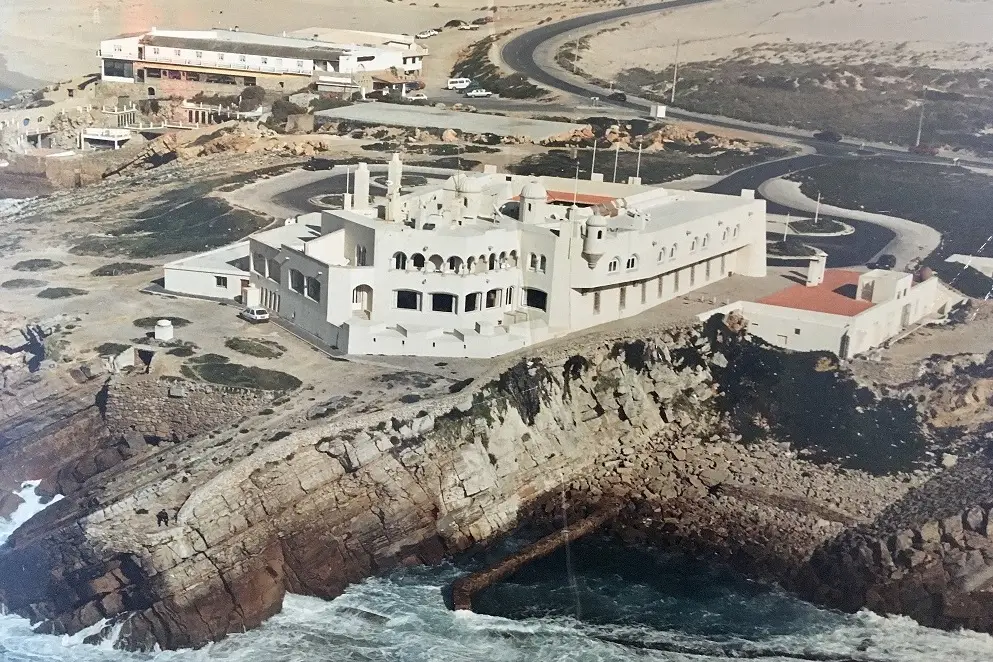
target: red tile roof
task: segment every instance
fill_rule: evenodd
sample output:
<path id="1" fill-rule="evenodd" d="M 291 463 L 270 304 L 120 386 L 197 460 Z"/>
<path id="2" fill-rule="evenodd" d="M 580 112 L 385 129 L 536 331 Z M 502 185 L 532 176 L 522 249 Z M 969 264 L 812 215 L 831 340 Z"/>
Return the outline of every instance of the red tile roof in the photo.
<path id="1" fill-rule="evenodd" d="M 577 204 L 590 205 L 594 205 L 610 203 L 616 198 L 609 196 L 582 193 L 574 194 L 573 192 L 557 191 L 547 191 L 547 202 L 572 203 L 574 200 Z M 519 200 L 519 196 L 515 196 L 515 200 Z"/>
<path id="2" fill-rule="evenodd" d="M 854 316 L 872 307 L 872 302 L 856 299 L 858 284 L 860 273 L 855 271 L 832 269 L 826 271 L 823 284 L 813 287 L 802 284 L 795 285 L 758 300 L 758 303 L 789 308 L 847 316 Z"/>

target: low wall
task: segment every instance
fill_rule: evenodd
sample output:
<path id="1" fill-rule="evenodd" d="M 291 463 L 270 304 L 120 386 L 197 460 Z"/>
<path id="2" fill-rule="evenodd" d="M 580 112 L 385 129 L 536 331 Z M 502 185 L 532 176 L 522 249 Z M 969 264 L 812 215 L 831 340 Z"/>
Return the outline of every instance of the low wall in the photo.
<path id="1" fill-rule="evenodd" d="M 179 382 L 161 380 L 156 375 L 140 374 L 114 376 L 109 384 L 106 408 L 106 424 L 112 434 L 120 436 L 133 430 L 148 437 L 179 440 L 191 438 L 222 426 L 226 427 L 247 415 L 265 407 L 275 396 L 270 392 L 229 388 L 183 381 Z"/>

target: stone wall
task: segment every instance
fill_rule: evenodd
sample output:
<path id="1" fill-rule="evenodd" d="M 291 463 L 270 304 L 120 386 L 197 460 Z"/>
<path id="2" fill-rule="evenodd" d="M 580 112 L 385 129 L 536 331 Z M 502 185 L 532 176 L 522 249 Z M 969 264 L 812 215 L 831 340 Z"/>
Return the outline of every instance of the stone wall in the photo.
<path id="1" fill-rule="evenodd" d="M 109 383 L 106 410 L 106 423 L 110 433 L 120 437 L 133 430 L 152 439 L 185 440 L 221 427 L 227 427 L 244 417 L 266 407 L 274 399 L 273 393 L 215 386 L 183 381 L 168 381 L 149 374 L 120 374 L 112 377 Z"/>

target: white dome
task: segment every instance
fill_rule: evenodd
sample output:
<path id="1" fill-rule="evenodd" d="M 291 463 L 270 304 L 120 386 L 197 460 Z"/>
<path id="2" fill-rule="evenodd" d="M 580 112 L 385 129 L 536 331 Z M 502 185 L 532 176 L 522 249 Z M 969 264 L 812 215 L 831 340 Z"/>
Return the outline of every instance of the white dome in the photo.
<path id="1" fill-rule="evenodd" d="M 589 227 L 607 227 L 608 223 L 606 218 L 599 214 L 595 213 L 587 219 L 586 224 Z"/>
<path id="2" fill-rule="evenodd" d="M 480 178 L 476 177 L 465 177 L 461 188 L 461 192 L 466 193 L 483 193 L 483 184 Z"/>
<path id="3" fill-rule="evenodd" d="M 543 201 L 547 200 L 548 195 L 546 189 L 536 180 L 532 180 L 526 184 L 522 189 L 520 196 L 522 199 L 539 200 Z"/>

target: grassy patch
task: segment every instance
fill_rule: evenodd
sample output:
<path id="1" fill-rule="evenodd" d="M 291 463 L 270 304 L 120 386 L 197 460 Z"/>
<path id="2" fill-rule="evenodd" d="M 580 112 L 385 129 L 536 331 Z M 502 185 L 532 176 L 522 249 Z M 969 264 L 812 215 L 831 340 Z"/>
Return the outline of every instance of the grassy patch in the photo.
<path id="1" fill-rule="evenodd" d="M 811 256 L 815 254 L 816 250 L 812 247 L 803 244 L 800 240 L 792 236 L 783 241 L 771 242 L 767 244 L 767 251 L 769 255 L 783 257 L 796 257 Z"/>
<path id="2" fill-rule="evenodd" d="M 203 355 L 192 358 L 187 362 L 191 364 L 203 364 L 226 363 L 231 360 L 226 356 L 213 353 L 208 353 Z"/>
<path id="3" fill-rule="evenodd" d="M 812 234 L 821 233 L 834 233 L 843 231 L 846 228 L 844 224 L 836 220 L 829 218 L 819 218 L 816 224 L 813 219 L 803 218 L 793 221 L 789 223 L 789 230 L 799 232 Z"/>
<path id="4" fill-rule="evenodd" d="M 987 124 L 993 93 L 987 82 L 993 72 L 982 70 L 952 72 L 923 66 L 898 66 L 877 63 L 859 64 L 849 61 L 828 64 L 792 62 L 786 63 L 760 62 L 745 54 L 719 61 L 681 64 L 675 105 L 683 109 L 815 130 L 834 130 L 842 134 L 909 145 L 915 140 L 924 84 L 929 84 L 926 100 L 923 142 L 972 148 L 982 151 L 993 151 L 993 136 L 981 133 Z M 617 75 L 617 88 L 648 98 L 667 101 L 672 79 L 672 67 L 662 70 L 631 68 Z"/>
<path id="5" fill-rule="evenodd" d="M 59 299 L 85 295 L 89 292 L 83 289 L 68 287 L 54 287 L 52 288 L 47 288 L 37 293 L 37 297 L 45 299 Z"/>
<path id="6" fill-rule="evenodd" d="M 152 270 L 155 266 L 141 263 L 125 262 L 118 262 L 106 265 L 91 271 L 91 275 L 100 277 L 128 275 Z"/>
<path id="7" fill-rule="evenodd" d="M 451 74 L 454 77 L 469 77 L 478 85 L 507 98 L 524 99 L 534 99 L 546 96 L 548 92 L 534 84 L 521 74 L 504 75 L 501 69 L 490 59 L 489 53 L 491 46 L 505 34 L 489 36 L 473 44 L 463 51 L 453 66 Z"/>
<path id="8" fill-rule="evenodd" d="M 105 342 L 94 348 L 95 352 L 100 355 L 107 355 L 116 356 L 133 346 L 127 344 L 117 343 L 113 342 Z"/>
<path id="9" fill-rule="evenodd" d="M 639 171 L 637 151 L 621 151 L 617 156 L 617 181 L 622 182 L 639 172 L 644 184 L 654 184 L 667 182 L 697 174 L 726 174 L 741 168 L 785 156 L 788 152 L 779 148 L 763 147 L 751 151 L 735 150 L 726 150 L 710 156 L 695 156 L 687 154 L 670 152 L 668 142 L 665 152 L 643 152 Z M 579 150 L 574 158 L 572 150 L 552 149 L 545 153 L 528 156 L 512 168 L 514 174 L 565 177 L 571 178 L 575 176 L 575 168 L 578 160 L 581 177 L 588 179 L 593 158 L 591 149 Z M 605 181 L 613 181 L 614 155 L 612 151 L 598 150 L 595 171 L 604 175 Z"/>
<path id="10" fill-rule="evenodd" d="M 66 265 L 59 261 L 48 259 L 30 259 L 17 262 L 12 268 L 16 271 L 27 271 L 32 272 L 52 270 L 64 267 Z"/>
<path id="11" fill-rule="evenodd" d="M 191 322 L 184 318 L 169 316 L 164 316 L 156 317 L 145 317 L 133 320 L 133 325 L 139 328 L 146 329 L 154 329 L 158 320 L 165 319 L 171 321 L 174 328 L 181 328 L 189 325 Z"/>
<path id="12" fill-rule="evenodd" d="M 271 359 L 281 357 L 286 350 L 285 347 L 273 341 L 264 339 L 230 338 L 225 341 L 226 347 L 237 352 L 259 358 Z"/>
<path id="13" fill-rule="evenodd" d="M 288 373 L 232 363 L 198 363 L 185 366 L 193 374 L 198 378 L 209 383 L 226 386 L 266 390 L 294 390 L 302 385 L 301 381 Z"/>
<path id="14" fill-rule="evenodd" d="M 7 289 L 27 289 L 44 287 L 48 283 L 45 281 L 34 279 L 19 278 L 5 281 L 0 283 L 0 287 Z"/>
<path id="15" fill-rule="evenodd" d="M 166 352 L 169 355 L 175 356 L 183 358 L 187 358 L 193 356 L 195 351 L 192 347 L 186 346 L 182 346 L 180 347 L 176 347 L 171 349 Z"/>

